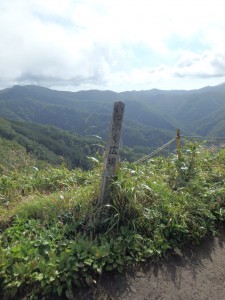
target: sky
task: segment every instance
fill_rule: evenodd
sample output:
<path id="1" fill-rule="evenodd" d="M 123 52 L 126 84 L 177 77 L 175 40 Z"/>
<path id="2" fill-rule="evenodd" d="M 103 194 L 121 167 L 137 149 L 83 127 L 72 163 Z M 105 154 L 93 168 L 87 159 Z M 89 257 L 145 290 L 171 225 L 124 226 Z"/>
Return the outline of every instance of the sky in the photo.
<path id="1" fill-rule="evenodd" d="M 0 89 L 17 85 L 34 84 L 54 89 L 74 91 L 94 89 L 119 91 L 132 90 L 148 90 L 153 88 L 170 90 L 175 89 L 195 89 L 210 85 L 212 86 L 225 82 L 225 29 L 224 2 L 219 0 L 95 0 L 0 0 Z"/>

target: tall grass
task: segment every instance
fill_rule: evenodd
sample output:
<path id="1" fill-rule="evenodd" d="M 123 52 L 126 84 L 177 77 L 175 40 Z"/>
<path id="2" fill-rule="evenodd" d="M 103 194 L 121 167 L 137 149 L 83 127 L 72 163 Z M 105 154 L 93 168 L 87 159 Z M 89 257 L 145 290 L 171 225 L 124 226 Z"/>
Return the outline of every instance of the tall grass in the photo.
<path id="1" fill-rule="evenodd" d="M 210 233 L 216 234 L 217 224 L 225 220 L 225 190 L 224 186 L 225 176 L 225 150 L 214 153 L 192 144 L 183 153 L 182 160 L 178 161 L 175 155 L 167 158 L 158 157 L 138 166 L 125 162 L 119 172 L 118 177 L 113 183 L 107 206 L 102 207 L 98 206 L 98 199 L 101 175 L 101 168 L 98 166 L 91 171 L 85 172 L 78 170 L 69 171 L 64 167 L 57 169 L 27 171 L 18 176 L 11 172 L 6 181 L 1 177 L 0 190 L 2 197 L 10 197 L 11 202 L 15 196 L 16 200 L 11 207 L 10 219 L 5 212 L 2 217 L 4 228 L 2 226 L 0 254 L 0 289 L 3 296 L 8 299 L 22 295 L 32 298 L 53 294 L 69 298 L 73 298 L 75 286 L 86 284 L 93 285 L 103 271 L 115 269 L 121 271 L 125 265 L 145 260 L 150 257 L 157 259 L 170 250 L 183 247 L 187 243 L 199 243 L 203 237 Z M 4 213 L 6 209 L 1 199 L 1 206 Z M 8 188 L 3 187 L 7 182 Z"/>
<path id="2" fill-rule="evenodd" d="M 67 206 L 67 202 L 64 198 L 68 199 L 71 192 L 75 191 L 80 187 L 89 186 L 94 177 L 92 172 L 84 172 L 79 169 L 71 170 L 70 171 L 63 165 L 57 168 L 49 166 L 48 168 L 40 169 L 36 167 L 32 166 L 25 168 L 23 172 L 16 170 L 8 172 L 8 174 L 0 176 L 0 221 L 1 221 L 21 210 L 28 211 L 28 208 L 37 214 L 46 211 L 47 214 L 52 215 L 54 211 Z M 83 192 L 83 198 L 87 197 L 87 192 Z M 33 215 L 28 213 L 28 217 L 33 217 Z M 98 175 L 94 181 L 99 180 Z"/>

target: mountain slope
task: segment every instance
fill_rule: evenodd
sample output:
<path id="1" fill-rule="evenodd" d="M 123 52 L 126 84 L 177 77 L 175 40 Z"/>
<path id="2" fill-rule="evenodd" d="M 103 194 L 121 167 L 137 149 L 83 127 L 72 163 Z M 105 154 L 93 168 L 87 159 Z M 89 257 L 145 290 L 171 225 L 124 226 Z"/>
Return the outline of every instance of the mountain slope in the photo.
<path id="1" fill-rule="evenodd" d="M 96 138 L 92 137 L 83 138 L 76 135 L 51 126 L 43 126 L 36 124 L 24 122 L 8 120 L 0 118 L 0 136 L 2 139 L 14 142 L 25 148 L 27 153 L 33 154 L 37 159 L 46 161 L 49 163 L 56 165 L 65 162 L 70 167 L 81 167 L 86 168 L 90 167 L 90 163 L 87 157 L 89 155 L 94 155 L 97 151 L 99 147 L 96 143 Z"/>
<path id="2" fill-rule="evenodd" d="M 123 144 L 131 147 L 140 146 L 147 146 L 153 148 L 162 144 L 175 135 L 176 128 L 180 128 L 184 134 L 202 134 L 207 135 L 213 132 L 220 135 L 224 132 L 225 128 L 222 120 L 225 119 L 225 84 L 213 87 L 206 87 L 201 89 L 189 91 L 163 91 L 154 89 L 147 91 L 137 91 L 116 93 L 111 91 L 100 91 L 96 90 L 73 92 L 56 91 L 41 87 L 35 86 L 15 86 L 11 88 L 0 91 L 0 116 L 10 119 L 33 122 L 46 125 L 53 125 L 63 129 L 76 132 L 82 135 L 96 134 L 106 139 L 111 118 L 113 102 L 118 101 L 122 101 L 126 104 L 123 128 Z"/>
<path id="3" fill-rule="evenodd" d="M 15 87 L 1 91 L 0 96 L 0 116 L 10 119 L 24 121 L 35 122 L 41 124 L 48 124 L 56 126 L 65 130 L 73 131 L 83 135 L 96 134 L 106 139 L 108 134 L 109 125 L 111 120 L 113 101 L 121 100 L 119 94 L 108 91 L 103 92 L 99 91 L 86 91 L 74 93 L 68 92 L 59 92 L 40 87 L 28 86 L 23 87 L 15 86 Z M 153 112 L 144 104 L 138 103 L 130 100 L 126 107 L 125 119 L 123 127 L 123 143 L 128 146 L 135 146 L 140 145 L 152 147 L 160 145 L 161 142 L 169 139 L 172 133 L 168 130 L 175 132 L 175 127 L 168 121 Z M 150 135 L 154 138 L 149 140 Z"/>

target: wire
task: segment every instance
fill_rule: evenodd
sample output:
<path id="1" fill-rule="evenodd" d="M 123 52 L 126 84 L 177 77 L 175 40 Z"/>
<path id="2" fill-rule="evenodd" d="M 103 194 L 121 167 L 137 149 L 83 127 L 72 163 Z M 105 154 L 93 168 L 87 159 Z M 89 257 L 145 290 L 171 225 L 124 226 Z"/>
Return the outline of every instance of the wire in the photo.
<path id="1" fill-rule="evenodd" d="M 150 154 L 146 155 L 140 159 L 135 162 L 134 163 L 134 164 L 138 164 L 148 159 L 158 153 L 163 150 L 171 144 L 177 139 L 175 138 L 174 138 L 168 142 L 152 152 Z"/>

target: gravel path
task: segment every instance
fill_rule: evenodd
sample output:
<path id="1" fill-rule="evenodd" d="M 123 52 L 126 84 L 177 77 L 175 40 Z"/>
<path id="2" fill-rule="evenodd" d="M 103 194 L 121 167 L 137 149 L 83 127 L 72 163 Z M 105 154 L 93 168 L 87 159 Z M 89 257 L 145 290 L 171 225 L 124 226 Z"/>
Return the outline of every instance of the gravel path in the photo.
<path id="1" fill-rule="evenodd" d="M 78 299 L 117 300 L 149 300 L 147 299 L 158 300 L 187 300 L 191 299 L 195 300 L 225 300 L 225 233 L 224 228 L 219 238 L 208 238 L 202 242 L 200 246 L 191 247 L 169 257 L 157 265 L 145 265 L 134 271 L 130 271 L 125 274 L 106 274 L 103 278 L 98 288 L 94 290 L 94 297 L 83 294 Z"/>

